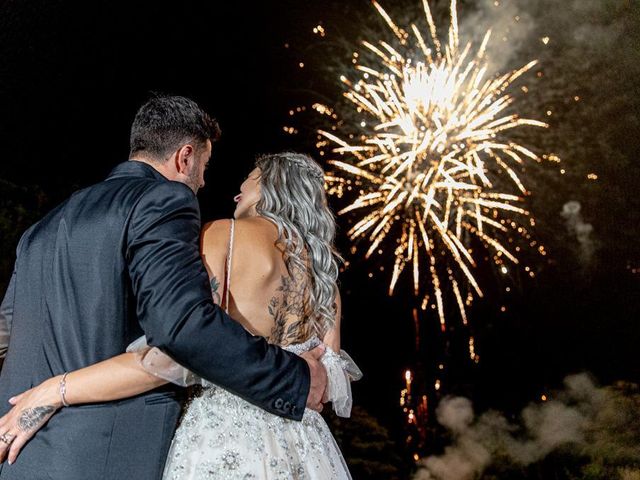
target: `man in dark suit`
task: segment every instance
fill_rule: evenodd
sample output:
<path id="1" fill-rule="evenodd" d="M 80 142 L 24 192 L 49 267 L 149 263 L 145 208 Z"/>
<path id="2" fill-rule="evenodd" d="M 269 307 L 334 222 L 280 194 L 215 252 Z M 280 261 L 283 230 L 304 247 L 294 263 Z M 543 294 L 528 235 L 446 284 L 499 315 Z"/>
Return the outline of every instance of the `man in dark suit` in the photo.
<path id="1" fill-rule="evenodd" d="M 124 352 L 132 341 L 144 334 L 150 345 L 156 346 L 196 374 L 226 388 L 269 412 L 299 421 L 306 406 L 320 410 L 327 376 L 314 355 L 300 358 L 252 336 L 213 303 L 207 275 L 199 254 L 200 218 L 195 192 L 204 185 L 204 171 L 219 131 L 216 123 L 192 101 L 182 97 L 155 97 L 140 109 L 131 128 L 131 160 L 117 166 L 105 181 L 77 192 L 24 233 L 19 243 L 14 273 L 0 311 L 0 356 L 7 353 L 0 377 L 0 417 L 10 409 L 8 399 L 51 377 L 99 362 Z M 183 394 L 179 388 L 169 386 L 123 401 L 66 407 L 49 419 L 52 406 L 43 404 L 22 411 L 16 427 L 0 432 L 0 452 L 6 452 L 17 437 L 49 420 L 22 450 L 19 462 L 0 464 L 0 480 L 74 479 L 159 479 L 180 411 Z"/>

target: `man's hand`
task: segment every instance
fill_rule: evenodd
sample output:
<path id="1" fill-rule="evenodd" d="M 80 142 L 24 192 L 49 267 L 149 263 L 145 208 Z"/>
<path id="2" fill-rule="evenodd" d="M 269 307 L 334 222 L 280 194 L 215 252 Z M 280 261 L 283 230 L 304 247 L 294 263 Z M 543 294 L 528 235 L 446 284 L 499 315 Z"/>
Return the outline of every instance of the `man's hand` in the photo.
<path id="1" fill-rule="evenodd" d="M 322 402 L 325 397 L 325 392 L 327 385 L 327 374 L 325 369 L 321 362 L 319 361 L 324 353 L 324 346 L 320 345 L 312 350 L 304 353 L 300 356 L 309 364 L 311 382 L 310 383 L 310 389 L 307 401 L 307 407 L 318 412 L 322 412 L 323 404 Z"/>

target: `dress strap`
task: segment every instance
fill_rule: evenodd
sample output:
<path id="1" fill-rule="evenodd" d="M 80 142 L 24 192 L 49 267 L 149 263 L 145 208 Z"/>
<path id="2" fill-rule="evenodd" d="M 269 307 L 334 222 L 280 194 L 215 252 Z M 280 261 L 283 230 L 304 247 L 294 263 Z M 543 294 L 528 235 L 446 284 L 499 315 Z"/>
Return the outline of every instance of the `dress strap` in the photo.
<path id="1" fill-rule="evenodd" d="M 225 287 L 225 310 L 228 315 L 229 311 L 230 288 L 231 282 L 231 273 L 232 261 L 234 238 L 234 232 L 235 220 L 231 218 L 229 243 L 227 259 L 226 264 Z"/>

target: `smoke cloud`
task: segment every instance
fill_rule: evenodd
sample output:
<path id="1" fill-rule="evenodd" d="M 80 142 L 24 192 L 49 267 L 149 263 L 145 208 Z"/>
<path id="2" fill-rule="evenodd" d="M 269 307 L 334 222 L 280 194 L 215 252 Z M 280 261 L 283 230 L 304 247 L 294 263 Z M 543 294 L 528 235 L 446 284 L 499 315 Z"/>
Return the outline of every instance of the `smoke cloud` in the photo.
<path id="1" fill-rule="evenodd" d="M 594 245 L 591 236 L 593 229 L 592 225 L 583 221 L 581 210 L 581 204 L 576 201 L 569 201 L 562 206 L 561 216 L 565 219 L 567 228 L 570 234 L 575 236 L 578 242 L 579 248 L 579 255 L 584 265 L 589 264 L 591 260 L 594 250 Z"/>
<path id="2" fill-rule="evenodd" d="M 529 465 L 541 460 L 556 449 L 568 447 L 578 449 L 583 454 L 601 455 L 604 451 L 609 457 L 624 456 L 639 459 L 640 455 L 637 435 L 624 438 L 618 433 L 636 420 L 640 414 L 640 402 L 637 397 L 630 401 L 615 389 L 598 387 L 587 373 L 567 376 L 564 381 L 564 389 L 545 402 L 529 404 L 521 413 L 518 422 L 511 422 L 501 413 L 492 410 L 476 417 L 470 400 L 462 397 L 449 397 L 442 400 L 436 411 L 437 421 L 449 430 L 454 442 L 447 447 L 442 455 L 428 457 L 421 461 L 414 480 L 474 480 L 498 458 L 523 466 Z"/>
<path id="3" fill-rule="evenodd" d="M 520 56 L 523 45 L 529 43 L 536 26 L 534 18 L 517 4 L 517 2 L 510 1 L 480 0 L 474 6 L 474 12 L 461 11 L 460 26 L 461 42 L 472 40 L 476 50 L 479 46 L 487 30 L 491 30 L 491 35 L 487 50 L 493 53 L 487 57 L 489 72 L 501 72 L 513 67 L 512 62 Z"/>

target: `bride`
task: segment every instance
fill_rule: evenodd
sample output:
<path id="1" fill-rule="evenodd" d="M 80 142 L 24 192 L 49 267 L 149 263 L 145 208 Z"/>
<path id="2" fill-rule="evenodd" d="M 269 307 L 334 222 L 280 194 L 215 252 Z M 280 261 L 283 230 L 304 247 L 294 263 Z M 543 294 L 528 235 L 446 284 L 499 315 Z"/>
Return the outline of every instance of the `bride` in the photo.
<path id="1" fill-rule="evenodd" d="M 329 377 L 326 397 L 338 415 L 348 417 L 351 409 L 350 381 L 360 379 L 361 373 L 346 353 L 340 350 L 340 297 L 336 282 L 338 274 L 337 255 L 333 247 L 336 226 L 325 197 L 323 170 L 309 156 L 293 153 L 260 156 L 253 170 L 242 185 L 233 219 L 216 221 L 204 226 L 201 244 L 203 260 L 208 271 L 213 299 L 250 332 L 298 355 L 324 344 L 325 351 L 322 360 Z M 14 408 L 0 419 L 0 429 L 8 424 L 28 405 L 49 405 L 53 407 L 38 428 L 42 428 L 50 416 L 63 406 L 116 400 L 136 395 L 170 382 L 186 386 L 199 384 L 203 386 L 187 406 L 172 443 L 163 476 L 167 480 L 205 479 L 277 479 L 351 479 L 344 460 L 325 422 L 318 412 L 306 408 L 301 422 L 292 421 L 269 413 L 182 368 L 157 348 L 148 346 L 143 336 L 130 346 L 127 353 L 59 377 L 54 377 L 10 400 Z M 9 459 L 14 461 L 19 451 L 36 430 L 13 442 Z M 277 399 L 275 408 L 294 413 L 295 406 Z"/>

